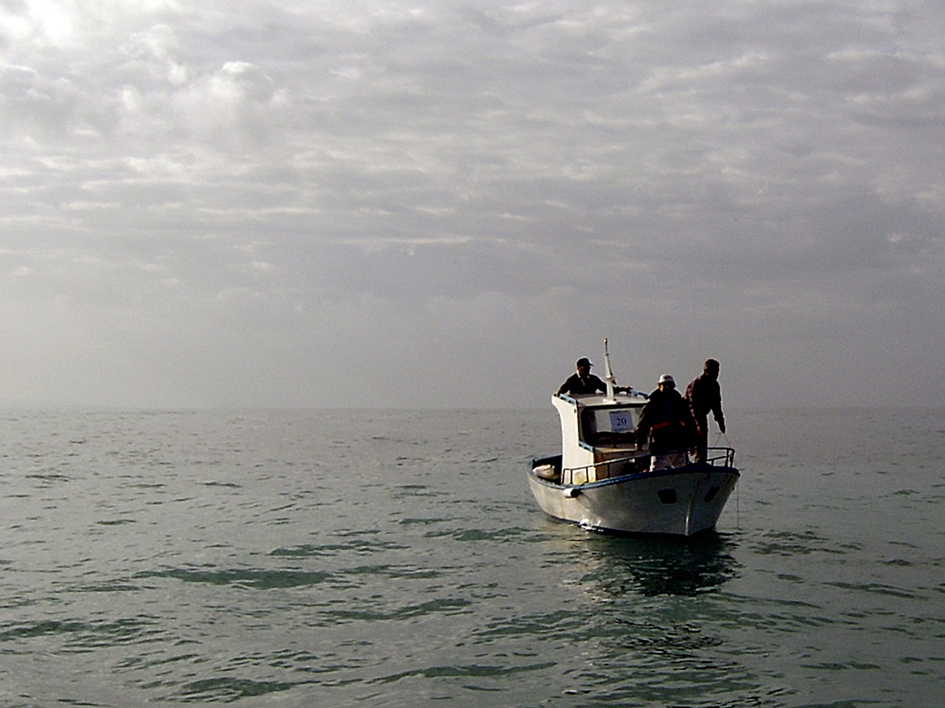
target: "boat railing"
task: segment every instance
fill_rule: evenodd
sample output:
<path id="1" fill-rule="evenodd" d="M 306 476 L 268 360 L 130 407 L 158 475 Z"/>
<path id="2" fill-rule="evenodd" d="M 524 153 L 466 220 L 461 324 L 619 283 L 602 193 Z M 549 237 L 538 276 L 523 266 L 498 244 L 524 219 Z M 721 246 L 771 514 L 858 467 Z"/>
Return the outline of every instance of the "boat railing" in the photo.
<path id="1" fill-rule="evenodd" d="M 712 466 L 717 466 L 734 467 L 735 449 L 728 447 L 709 447 L 707 450 L 707 456 L 706 463 Z"/>
<path id="2" fill-rule="evenodd" d="M 582 484 L 588 481 L 603 479 L 620 475 L 613 473 L 612 467 L 617 466 L 624 467 L 628 465 L 641 466 L 641 472 L 645 462 L 649 461 L 650 453 L 645 451 L 626 456 L 601 461 L 580 467 L 566 468 L 562 469 L 562 479 L 561 483 L 565 485 Z M 621 470 L 620 474 L 627 474 Z"/>
<path id="3" fill-rule="evenodd" d="M 616 475 L 612 467 L 633 465 L 639 473 L 649 470 L 647 464 L 651 456 L 649 451 L 644 450 L 622 457 L 600 461 L 580 467 L 566 468 L 561 469 L 561 484 L 566 485 L 583 484 L 590 480 L 600 480 L 628 473 L 620 469 Z M 727 447 L 709 447 L 707 451 L 705 464 L 712 467 L 734 467 L 735 449 Z"/>

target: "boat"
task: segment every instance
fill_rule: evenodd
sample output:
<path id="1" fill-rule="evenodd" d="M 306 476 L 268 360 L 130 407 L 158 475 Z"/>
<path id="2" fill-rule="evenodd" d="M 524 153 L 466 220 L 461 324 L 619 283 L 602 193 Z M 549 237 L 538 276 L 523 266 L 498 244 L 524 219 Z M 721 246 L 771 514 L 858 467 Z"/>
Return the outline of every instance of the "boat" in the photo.
<path id="1" fill-rule="evenodd" d="M 734 465 L 735 450 L 729 447 L 709 447 L 705 462 L 695 463 L 686 455 L 684 466 L 650 471 L 651 457 L 648 447 L 638 445 L 635 431 L 648 396 L 635 390 L 616 388 L 605 340 L 606 393 L 584 394 L 554 394 L 551 400 L 561 419 L 562 453 L 534 459 L 527 473 L 529 487 L 540 507 L 548 515 L 595 531 L 631 534 L 666 534 L 686 537 L 714 529 L 741 473 Z"/>

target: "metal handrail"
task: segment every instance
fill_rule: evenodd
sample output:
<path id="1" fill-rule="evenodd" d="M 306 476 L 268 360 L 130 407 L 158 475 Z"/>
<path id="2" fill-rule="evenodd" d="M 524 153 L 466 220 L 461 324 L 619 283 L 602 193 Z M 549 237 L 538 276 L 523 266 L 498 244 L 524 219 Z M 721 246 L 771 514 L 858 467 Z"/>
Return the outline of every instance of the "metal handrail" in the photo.
<path id="1" fill-rule="evenodd" d="M 645 458 L 649 458 L 650 452 L 642 451 L 629 456 L 621 457 L 594 463 L 580 467 L 566 468 L 562 468 L 561 473 L 562 484 L 572 484 L 574 479 L 575 473 L 585 472 L 585 479 L 589 474 L 590 470 L 594 469 L 596 478 L 597 476 L 596 471 L 601 468 L 607 469 L 612 465 L 623 464 Z"/>
<path id="2" fill-rule="evenodd" d="M 651 453 L 647 451 L 639 451 L 633 455 L 597 462 L 580 467 L 566 468 L 561 468 L 561 476 L 562 484 L 572 484 L 576 472 L 584 471 L 586 477 L 592 468 L 597 478 L 596 471 L 601 468 L 608 469 L 611 465 L 622 464 L 650 457 Z M 734 467 L 735 449 L 728 447 L 709 447 L 707 453 L 705 464 L 709 466 L 715 466 Z"/>
<path id="3" fill-rule="evenodd" d="M 724 461 L 721 466 L 734 467 L 735 449 L 730 447 L 708 447 L 706 464 L 713 466 L 720 460 Z M 718 453 L 713 456 L 710 454 L 714 452 Z"/>

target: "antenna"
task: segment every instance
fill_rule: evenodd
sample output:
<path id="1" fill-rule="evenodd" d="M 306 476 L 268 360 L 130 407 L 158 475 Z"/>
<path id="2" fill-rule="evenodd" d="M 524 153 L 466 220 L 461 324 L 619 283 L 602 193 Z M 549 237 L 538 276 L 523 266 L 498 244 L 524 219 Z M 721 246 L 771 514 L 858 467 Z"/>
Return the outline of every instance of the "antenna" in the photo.
<path id="1" fill-rule="evenodd" d="M 604 337 L 604 353 L 605 375 L 605 379 L 607 386 L 607 398 L 613 402 L 615 399 L 615 381 L 610 362 L 608 344 L 608 339 Z"/>

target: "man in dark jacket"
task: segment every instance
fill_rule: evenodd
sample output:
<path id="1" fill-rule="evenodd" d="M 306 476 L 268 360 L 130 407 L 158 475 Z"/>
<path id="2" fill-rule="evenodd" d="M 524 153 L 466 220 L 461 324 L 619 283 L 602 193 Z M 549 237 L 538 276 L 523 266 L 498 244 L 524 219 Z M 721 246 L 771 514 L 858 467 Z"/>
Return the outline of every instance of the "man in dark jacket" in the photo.
<path id="1" fill-rule="evenodd" d="M 687 449 L 693 445 L 695 426 L 689 407 L 676 389 L 673 377 L 669 375 L 664 375 L 659 378 L 658 388 L 651 393 L 648 401 L 642 411 L 636 430 L 638 445 L 642 446 L 648 443 L 651 456 L 651 471 L 655 470 L 685 466 L 688 462 Z"/>
<path id="2" fill-rule="evenodd" d="M 576 373 L 570 376 L 562 385 L 558 390 L 558 394 L 570 393 L 571 394 L 593 394 L 599 391 L 606 392 L 607 388 L 605 382 L 595 375 L 591 374 L 590 370 L 593 365 L 586 357 L 581 357 L 576 363 Z"/>
<path id="3" fill-rule="evenodd" d="M 719 362 L 713 358 L 705 361 L 703 373 L 688 384 L 685 398 L 694 419 L 697 431 L 697 440 L 694 458 L 697 463 L 706 461 L 708 441 L 708 413 L 712 412 L 721 433 L 725 434 L 726 428 L 721 405 L 721 399 L 720 386 L 718 382 L 719 368 Z"/>

